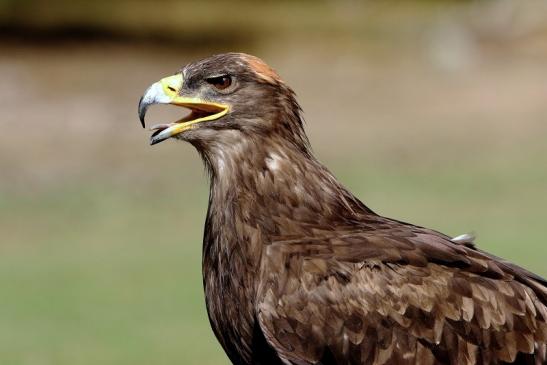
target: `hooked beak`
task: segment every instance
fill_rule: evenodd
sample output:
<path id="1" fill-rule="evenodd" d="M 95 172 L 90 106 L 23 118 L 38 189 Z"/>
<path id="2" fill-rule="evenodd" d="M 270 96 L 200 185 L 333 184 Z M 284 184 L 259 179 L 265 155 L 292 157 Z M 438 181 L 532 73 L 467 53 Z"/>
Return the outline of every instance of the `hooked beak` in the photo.
<path id="1" fill-rule="evenodd" d="M 188 108 L 192 111 L 189 115 L 173 123 L 156 125 L 150 128 L 155 131 L 152 135 L 150 141 L 151 145 L 158 143 L 185 131 L 194 128 L 197 123 L 208 121 L 215 120 L 225 115 L 229 110 L 229 106 L 222 104 L 207 101 L 197 97 L 187 97 L 179 95 L 183 84 L 183 78 L 182 74 L 176 74 L 172 76 L 167 77 L 151 85 L 140 99 L 138 109 L 139 116 L 143 129 L 145 126 L 145 115 L 150 105 L 157 104 L 171 104 Z"/>

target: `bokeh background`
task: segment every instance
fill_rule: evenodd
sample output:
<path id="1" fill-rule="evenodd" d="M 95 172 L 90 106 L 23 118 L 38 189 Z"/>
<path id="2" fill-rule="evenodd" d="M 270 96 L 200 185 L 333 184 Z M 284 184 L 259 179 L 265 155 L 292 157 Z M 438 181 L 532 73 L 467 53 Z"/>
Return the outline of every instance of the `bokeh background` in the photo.
<path id="1" fill-rule="evenodd" d="M 244 51 L 265 58 L 295 90 L 305 111 L 307 129 L 316 154 L 348 187 L 377 212 L 455 235 L 471 231 L 478 233 L 478 246 L 547 276 L 546 222 L 547 186 L 547 4 L 543 1 L 369 1 L 212 1 L 0 0 L 0 365 L 159 364 L 229 364 L 208 326 L 201 286 L 201 239 L 209 187 L 198 156 L 190 146 L 172 141 L 149 147 L 149 132 L 141 129 L 135 110 L 145 87 L 190 61 L 224 51 Z M 158 107 L 151 110 L 149 122 L 180 117 L 180 109 Z"/>

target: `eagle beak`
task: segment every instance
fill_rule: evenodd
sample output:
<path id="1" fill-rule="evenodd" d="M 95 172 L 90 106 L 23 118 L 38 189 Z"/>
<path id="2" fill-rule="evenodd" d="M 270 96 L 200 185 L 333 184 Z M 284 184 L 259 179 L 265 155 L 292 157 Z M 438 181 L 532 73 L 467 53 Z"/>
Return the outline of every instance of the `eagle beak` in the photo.
<path id="1" fill-rule="evenodd" d="M 229 111 L 229 107 L 226 105 L 207 101 L 197 97 L 186 97 L 180 95 L 183 84 L 183 78 L 182 74 L 175 74 L 175 75 L 167 77 L 151 85 L 140 99 L 138 109 L 139 116 L 143 129 L 145 126 L 145 115 L 150 105 L 157 104 L 171 104 L 188 108 L 192 111 L 189 115 L 173 123 L 156 125 L 151 128 L 154 132 L 151 137 L 150 143 L 153 145 L 188 130 L 194 128 L 197 123 L 214 120 L 222 117 Z"/>

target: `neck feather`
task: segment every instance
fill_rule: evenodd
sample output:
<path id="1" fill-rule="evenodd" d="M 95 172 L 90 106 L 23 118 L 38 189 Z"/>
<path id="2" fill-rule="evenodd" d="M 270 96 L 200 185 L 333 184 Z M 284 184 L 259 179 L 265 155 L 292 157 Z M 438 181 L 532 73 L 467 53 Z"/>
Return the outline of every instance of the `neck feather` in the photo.
<path id="1" fill-rule="evenodd" d="M 223 138 L 223 143 L 210 144 L 207 149 L 201 152 L 210 175 L 211 182 L 209 216 L 212 221 L 221 221 L 232 220 L 234 230 L 243 225 L 258 229 L 269 236 L 282 236 L 296 234 L 310 226 L 332 228 L 334 224 L 345 225 L 358 215 L 373 213 L 338 182 L 332 174 L 312 156 L 308 148 L 281 137 L 272 136 L 267 139 L 258 139 L 251 136 L 243 136 L 239 132 L 233 132 L 233 138 Z"/>

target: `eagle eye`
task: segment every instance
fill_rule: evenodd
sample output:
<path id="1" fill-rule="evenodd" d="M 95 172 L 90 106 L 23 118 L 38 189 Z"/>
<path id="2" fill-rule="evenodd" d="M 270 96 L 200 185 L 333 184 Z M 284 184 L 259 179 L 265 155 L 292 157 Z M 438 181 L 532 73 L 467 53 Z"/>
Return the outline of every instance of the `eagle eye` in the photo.
<path id="1" fill-rule="evenodd" d="M 210 77 L 205 79 L 207 83 L 213 86 L 217 89 L 219 90 L 223 90 L 231 86 L 232 82 L 232 78 L 228 75 L 220 75 L 222 76 Z"/>

